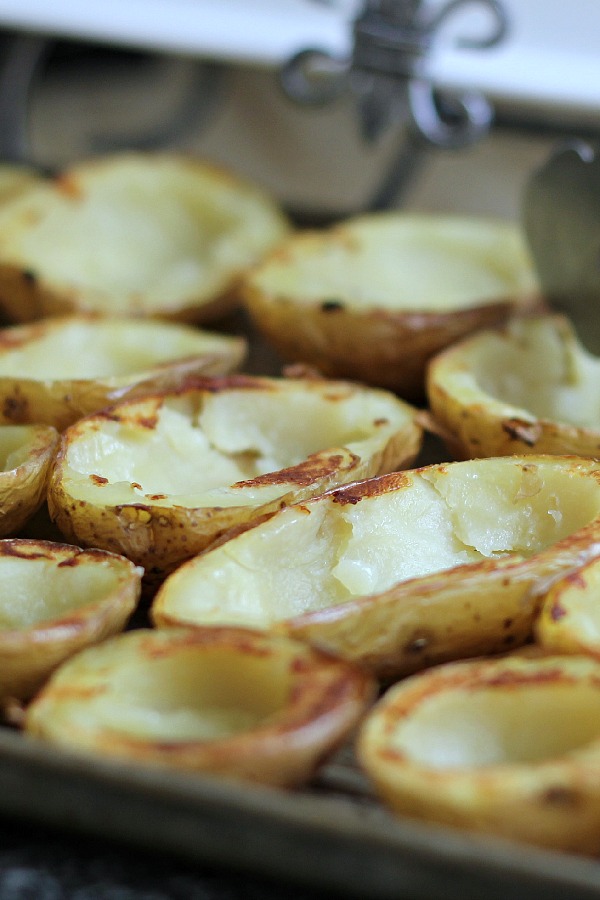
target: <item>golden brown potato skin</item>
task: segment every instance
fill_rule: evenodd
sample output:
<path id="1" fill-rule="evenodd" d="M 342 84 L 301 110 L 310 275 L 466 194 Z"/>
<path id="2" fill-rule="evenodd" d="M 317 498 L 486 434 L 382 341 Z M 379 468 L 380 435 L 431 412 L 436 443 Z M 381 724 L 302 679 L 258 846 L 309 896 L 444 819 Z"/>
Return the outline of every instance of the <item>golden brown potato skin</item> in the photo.
<path id="1" fill-rule="evenodd" d="M 26 730 L 32 735 L 70 749 L 191 772 L 204 772 L 233 779 L 287 787 L 306 783 L 329 754 L 347 737 L 375 696 L 375 683 L 366 672 L 297 642 L 244 629 L 212 628 L 159 631 L 140 629 L 118 637 L 77 657 L 59 670 L 27 710 Z M 258 711 L 257 723 L 216 738 L 163 734 L 151 737 L 124 726 L 122 720 L 112 729 L 106 715 L 95 719 L 94 695 L 121 698 L 124 684 L 128 701 L 134 711 L 144 672 L 148 673 L 150 685 L 158 686 L 159 699 L 156 716 L 172 710 L 159 704 L 173 692 L 175 712 L 182 700 L 201 717 L 203 702 L 209 709 L 233 707 Z M 144 693 L 142 703 L 152 704 L 152 689 Z M 133 688 L 128 685 L 131 674 L 135 675 Z M 160 674 L 166 667 L 169 681 Z"/>
<path id="2" fill-rule="evenodd" d="M 52 426 L 39 425 L 25 426 L 0 426 L 0 447 L 1 449 L 8 433 L 22 435 L 23 447 L 28 454 L 15 468 L 0 470 L 0 538 L 17 534 L 45 501 L 49 475 L 59 446 L 59 434 Z"/>
<path id="3" fill-rule="evenodd" d="M 575 405 L 576 393 L 596 395 L 598 388 L 597 381 L 591 371 L 590 358 L 578 342 L 568 320 L 556 315 L 526 317 L 509 322 L 508 327 L 473 335 L 458 342 L 437 355 L 429 364 L 426 381 L 426 389 L 434 426 L 454 459 L 529 454 L 574 455 L 593 458 L 600 456 L 600 417 L 597 425 L 569 422 L 556 411 L 556 418 L 547 408 L 544 414 L 536 411 L 525 396 L 510 403 L 503 401 L 490 388 L 483 385 L 482 372 L 492 381 L 492 373 L 486 373 L 485 342 L 492 338 L 505 344 L 508 353 L 518 348 L 524 357 L 529 352 L 536 329 L 542 329 L 554 336 L 556 353 L 564 356 L 564 373 L 562 381 L 549 373 L 544 387 L 555 391 L 558 396 L 562 390 L 572 391 L 571 403 Z M 546 362 L 541 356 L 531 356 L 530 369 L 538 371 L 538 379 L 544 381 L 543 372 Z"/>
<path id="4" fill-rule="evenodd" d="M 221 317 L 238 305 L 237 282 L 244 272 L 291 230 L 290 222 L 274 199 L 257 185 L 225 168 L 181 152 L 146 153 L 130 151 L 79 161 L 51 178 L 38 177 L 37 184 L 6 204 L 0 224 L 0 307 L 10 322 L 25 322 L 64 314 L 92 312 L 137 315 L 185 322 L 204 323 Z M 57 244 L 59 254 L 74 252 L 78 240 L 87 258 L 95 246 L 120 258 L 121 268 L 127 268 L 127 255 L 138 258 L 119 285 L 118 299 L 89 264 L 83 278 L 78 264 L 56 276 L 49 262 L 44 237 L 38 238 L 38 229 L 55 226 L 69 237 Z M 168 300 L 149 299 L 147 271 L 154 272 L 153 253 L 180 241 L 181 263 L 204 266 L 204 271 Z M 163 237 L 148 249 L 135 240 L 129 245 L 127 241 L 142 217 Z M 114 228 L 95 228 L 95 221 L 113 219 Z M 227 254 L 220 253 L 219 235 L 230 244 Z M 136 183 L 135 195 L 126 195 L 133 178 Z M 197 231 L 195 242 L 189 240 L 189 230 Z M 178 233 L 176 222 L 184 222 Z"/>
<path id="5" fill-rule="evenodd" d="M 406 465 L 415 459 L 423 441 L 417 410 L 388 394 L 388 399 L 402 415 L 402 423 L 392 428 L 387 420 L 372 424 L 387 430 L 376 448 L 361 456 L 346 447 L 334 447 L 315 452 L 296 464 L 238 483 L 242 491 L 280 486 L 280 492 L 269 499 L 245 504 L 242 497 L 237 505 L 189 507 L 183 505 L 153 503 L 152 496 L 119 505 L 72 497 L 65 482 L 68 452 L 80 433 L 102 429 L 104 421 L 114 421 L 145 429 L 152 428 L 161 407 L 171 396 L 201 398 L 204 393 L 215 394 L 233 389 L 271 393 L 298 390 L 321 394 L 334 405 L 347 394 L 356 395 L 369 390 L 360 386 L 317 378 L 303 379 L 271 379 L 258 376 L 232 375 L 217 379 L 193 379 L 177 392 L 149 395 L 138 402 L 125 402 L 80 420 L 64 432 L 48 489 L 48 506 L 51 517 L 67 540 L 82 546 L 99 547 L 123 554 L 145 568 L 147 584 L 160 581 L 177 566 L 228 534 L 231 529 L 244 528 L 274 513 L 281 507 L 316 495 L 333 487 Z"/>
<path id="6" fill-rule="evenodd" d="M 70 656 L 93 643 L 99 642 L 123 629 L 136 607 L 141 591 L 141 571 L 125 558 L 99 550 L 82 550 L 78 547 L 47 541 L 22 539 L 0 540 L 0 575 L 4 590 L 10 590 L 10 584 L 4 575 L 3 562 L 10 559 L 31 560 L 32 567 L 44 560 L 54 567 L 72 571 L 106 567 L 114 572 L 113 583 L 105 595 L 90 601 L 84 591 L 80 605 L 67 611 L 49 611 L 49 616 L 22 628 L 0 627 L 0 703 L 16 699 L 29 699 L 54 669 Z M 34 610 L 40 599 L 35 592 L 21 599 L 24 604 L 31 603 Z"/>
<path id="7" fill-rule="evenodd" d="M 358 756 L 383 801 L 398 814 L 568 852 L 597 854 L 600 850 L 600 735 L 592 712 L 598 708 L 599 663 L 584 657 L 528 657 L 515 655 L 502 658 L 474 660 L 435 667 L 390 689 L 363 724 L 358 741 Z M 462 729 L 477 727 L 467 708 L 477 703 L 487 728 L 480 721 L 482 752 L 473 734 L 463 737 Z M 445 745 L 453 746 L 455 736 L 459 760 L 436 763 Z M 424 725 L 428 704 L 437 704 L 439 731 L 430 721 Z M 484 750 L 488 733 L 487 748 L 498 734 L 497 753 Z M 416 732 L 407 734 L 416 719 Z M 460 758 L 463 742 L 467 752 Z"/>
<path id="8" fill-rule="evenodd" d="M 175 389 L 191 377 L 221 375 L 236 369 L 242 362 L 247 352 L 247 344 L 244 338 L 198 331 L 198 352 L 167 360 L 158 358 L 142 371 L 115 375 L 109 371 L 98 377 L 52 377 L 34 378 L 26 371 L 17 375 L 0 375 L 0 422 L 8 424 L 39 424 L 50 425 L 61 431 L 82 417 L 119 401 L 141 397 L 153 391 Z M 115 346 L 121 346 L 122 336 L 128 328 L 134 333 L 139 329 L 139 341 L 144 340 L 145 323 L 131 319 L 82 314 L 46 319 L 23 325 L 0 328 L 0 355 L 21 350 L 26 351 L 29 344 L 35 344 L 64 330 L 81 328 L 88 340 L 95 328 L 101 333 L 111 329 Z M 164 323 L 166 338 L 178 331 L 177 327 Z M 203 336 L 206 340 L 205 352 L 201 346 Z M 153 327 L 160 331 L 161 325 L 157 322 Z"/>
<path id="9" fill-rule="evenodd" d="M 290 299 L 269 297 L 247 285 L 244 289 L 246 304 L 258 328 L 283 359 L 290 362 L 303 362 L 313 366 L 326 376 L 351 379 L 392 390 L 412 402 L 423 402 L 425 397 L 424 381 L 427 364 L 431 358 L 452 343 L 482 328 L 501 324 L 515 313 L 515 303 L 509 300 L 470 309 L 426 313 L 393 312 L 388 310 L 358 311 L 343 305 L 329 305 L 326 301 L 316 304 L 303 303 L 299 309 Z M 532 297 L 527 301 L 533 309 L 538 307 L 540 298 Z"/>
<path id="10" fill-rule="evenodd" d="M 310 364 L 327 376 L 352 379 L 393 390 L 409 401 L 421 403 L 425 400 L 424 377 L 428 360 L 447 346 L 476 330 L 501 324 L 511 316 L 542 308 L 544 303 L 528 257 L 518 236 L 504 223 L 453 216 L 429 216 L 390 212 L 357 216 L 322 231 L 311 230 L 290 235 L 241 279 L 242 299 L 257 329 L 287 362 Z M 444 272 L 450 256 L 457 257 L 471 274 L 462 285 L 440 277 L 431 282 L 431 271 Z M 470 280 L 483 272 L 503 275 L 478 293 Z"/>

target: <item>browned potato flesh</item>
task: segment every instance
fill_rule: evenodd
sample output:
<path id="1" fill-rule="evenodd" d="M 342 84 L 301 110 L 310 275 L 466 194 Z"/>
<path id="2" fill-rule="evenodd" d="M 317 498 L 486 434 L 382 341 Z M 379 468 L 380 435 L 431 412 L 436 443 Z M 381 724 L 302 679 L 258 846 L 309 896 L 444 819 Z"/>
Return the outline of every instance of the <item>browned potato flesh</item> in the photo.
<path id="1" fill-rule="evenodd" d="M 0 541 L 0 701 L 29 698 L 55 668 L 64 660 L 86 646 L 123 630 L 139 600 L 142 571 L 125 558 L 97 550 L 83 551 L 76 547 L 51 542 L 13 539 Z"/>
<path id="2" fill-rule="evenodd" d="M 600 850 L 600 663 L 583 657 L 514 658 L 472 661 L 437 667 L 393 687 L 369 715 L 359 737 L 358 757 L 385 803 L 400 814 L 570 852 L 597 854 Z"/>
<path id="3" fill-rule="evenodd" d="M 140 401 L 120 404 L 101 414 L 84 419 L 67 429 L 50 484 L 48 501 L 51 516 L 69 541 L 88 546 L 99 546 L 125 554 L 147 569 L 147 578 L 159 577 L 207 546 L 233 527 L 243 526 L 273 512 L 286 503 L 314 495 L 330 487 L 403 465 L 416 457 L 422 438 L 416 411 L 389 393 L 356 385 L 317 379 L 278 379 L 231 376 L 222 380 L 207 380 L 177 392 L 153 395 Z"/>
<path id="4" fill-rule="evenodd" d="M 432 362 L 428 376 L 428 392 L 431 408 L 451 452 L 458 458 L 530 453 L 553 453 L 595 457 L 600 455 L 600 406 L 597 401 L 600 384 L 600 360 L 588 353 L 578 340 L 572 326 L 566 318 L 554 315 L 519 319 L 501 330 L 486 330 L 448 349 Z"/>
<path id="5" fill-rule="evenodd" d="M 228 777 L 279 785 L 294 785 L 307 780 L 323 760 L 347 736 L 373 698 L 374 686 L 367 673 L 285 638 L 236 629 L 177 629 L 161 632 L 143 629 L 120 636 L 79 654 L 59 670 L 27 710 L 26 727 L 29 734 L 72 750 L 192 771 L 202 771 Z"/>
<path id="6" fill-rule="evenodd" d="M 130 152 L 79 163 L 2 206 L 0 217 L 0 305 L 13 321 L 25 321 L 51 315 L 85 311 L 205 321 L 223 313 L 232 306 L 232 289 L 240 274 L 280 240 L 290 227 L 276 204 L 258 187 L 231 173 L 178 153 L 147 154 Z"/>
<path id="7" fill-rule="evenodd" d="M 357 217 L 323 231 L 300 232 L 281 244 L 264 262 L 248 272 L 241 287 L 249 313 L 260 331 L 287 361 L 310 363 L 327 375 L 354 379 L 388 388 L 413 401 L 423 398 L 425 365 L 431 356 L 475 329 L 500 323 L 511 314 L 539 305 L 537 282 L 519 230 L 511 224 L 468 217 L 421 215 L 392 212 Z"/>
<path id="8" fill-rule="evenodd" d="M 204 331 L 186 325 L 121 317 L 71 316 L 48 319 L 31 324 L 0 329 L 0 419 L 12 424 L 39 423 L 50 424 L 61 430 L 83 416 L 124 398 L 141 396 L 156 390 L 175 389 L 191 376 L 225 374 L 237 368 L 246 356 L 246 341 L 242 338 Z"/>
<path id="9" fill-rule="evenodd" d="M 436 465 L 389 475 L 333 490 L 318 498 L 283 509 L 269 520 L 188 562 L 167 579 L 154 598 L 152 614 L 159 627 L 180 624 L 243 624 L 284 631 L 338 655 L 362 663 L 384 677 L 404 675 L 437 662 L 479 654 L 499 652 L 528 640 L 541 598 L 551 581 L 600 553 L 600 469 L 594 461 L 547 456 L 491 459 Z"/>
<path id="10" fill-rule="evenodd" d="M 0 425 L 0 538 L 16 534 L 37 511 L 45 500 L 48 478 L 59 443 L 59 435 L 54 427 L 41 425 Z"/>

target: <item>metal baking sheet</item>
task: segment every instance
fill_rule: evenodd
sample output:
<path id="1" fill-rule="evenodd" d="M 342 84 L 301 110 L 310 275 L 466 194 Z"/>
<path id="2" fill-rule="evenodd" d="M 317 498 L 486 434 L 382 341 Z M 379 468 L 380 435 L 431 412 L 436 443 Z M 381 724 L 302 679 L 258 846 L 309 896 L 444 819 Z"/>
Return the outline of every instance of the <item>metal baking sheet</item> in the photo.
<path id="1" fill-rule="evenodd" d="M 335 761 L 325 768 L 319 782 L 299 792 L 276 790 L 148 768 L 143 769 L 59 752 L 7 729 L 0 733 L 0 808 L 2 812 L 94 836 L 108 837 L 134 846 L 177 854 L 185 859 L 281 878 L 317 889 L 333 889 L 351 897 L 405 900 L 468 900 L 474 898 L 525 900 L 580 900 L 600 896 L 600 864 L 593 860 L 558 854 L 392 818 L 376 803 L 347 759 Z"/>
<path id="2" fill-rule="evenodd" d="M 67 753 L 26 736 L 9 727 L 0 728 L 0 812 L 85 835 L 103 837 L 143 849 L 178 855 L 185 860 L 283 879 L 320 890 L 333 890 L 346 896 L 376 900 L 507 900 L 582 900 L 600 897 L 600 861 L 552 852 L 394 817 L 377 801 L 355 763 L 350 745 L 343 748 L 308 787 L 294 791 L 274 789 Z M 251 333 L 244 318 L 237 314 L 227 324 L 227 331 L 251 335 L 251 346 L 246 371 L 276 374 L 280 369 L 280 360 Z M 438 442 L 427 442 L 418 463 L 439 461 L 443 452 Z M 47 532 L 49 522 L 42 517 L 31 527 L 32 536 L 59 537 Z"/>

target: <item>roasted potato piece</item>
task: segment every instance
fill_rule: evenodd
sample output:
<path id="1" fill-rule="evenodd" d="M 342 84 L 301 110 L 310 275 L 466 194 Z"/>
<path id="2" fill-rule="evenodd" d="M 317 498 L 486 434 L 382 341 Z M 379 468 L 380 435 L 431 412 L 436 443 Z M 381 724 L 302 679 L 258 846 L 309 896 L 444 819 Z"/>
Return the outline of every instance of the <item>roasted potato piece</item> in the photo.
<path id="1" fill-rule="evenodd" d="M 592 461 L 548 456 L 492 459 L 435 465 L 373 479 L 336 489 L 309 501 L 288 507 L 263 523 L 190 561 L 169 577 L 153 599 L 152 616 L 157 626 L 235 624 L 282 631 L 374 670 L 382 678 L 405 675 L 435 663 L 478 654 L 500 652 L 523 643 L 530 637 L 541 597 L 552 580 L 600 553 L 600 466 Z"/>
<path id="2" fill-rule="evenodd" d="M 589 354 L 579 342 L 569 321 L 561 315 L 517 319 L 502 329 L 484 331 L 456 344 L 434 359 L 429 370 L 427 388 L 431 409 L 449 449 L 457 459 L 464 458 L 531 453 L 571 454 L 594 457 L 600 456 L 600 409 L 598 405 L 598 392 L 600 385 L 600 360 Z"/>
<path id="3" fill-rule="evenodd" d="M 79 163 L 2 206 L 0 213 L 0 306 L 13 321 L 20 322 L 52 315 L 79 312 L 149 316 L 206 322 L 227 311 L 233 304 L 232 289 L 244 268 L 256 262 L 288 232 L 289 225 L 275 202 L 256 186 L 231 173 L 180 154 L 146 154 L 130 152 Z"/>
<path id="4" fill-rule="evenodd" d="M 594 559 L 553 584 L 544 599 L 535 629 L 537 642 L 549 652 L 576 654 L 588 654 L 600 659 L 600 559 Z"/>
<path id="5" fill-rule="evenodd" d="M 125 558 L 98 550 L 83 551 L 77 547 L 42 541 L 13 539 L 0 541 L 0 701 L 29 698 L 56 667 L 74 653 L 123 629 L 136 606 L 140 595 L 142 571 Z"/>
<path id="6" fill-rule="evenodd" d="M 385 802 L 397 813 L 566 851 L 597 854 L 600 850 L 600 663 L 585 657 L 526 658 L 518 656 L 449 664 L 417 675 L 391 688 L 367 718 L 358 740 L 358 758 Z"/>
<path id="7" fill-rule="evenodd" d="M 242 280 L 242 295 L 254 323 L 285 360 L 312 364 L 325 374 L 354 379 L 391 389 L 415 403 L 424 396 L 424 372 L 428 359 L 454 341 L 478 328 L 500 323 L 511 314 L 540 305 L 537 282 L 521 235 L 515 226 L 506 223 L 462 217 L 422 215 L 394 212 L 359 216 L 325 231 L 301 232 L 291 236 Z"/>
<path id="8" fill-rule="evenodd" d="M 130 632 L 82 652 L 59 669 L 26 712 L 27 733 L 73 750 L 112 757 L 276 785 L 295 785 L 309 779 L 322 761 L 350 732 L 374 697 L 374 684 L 365 672 L 284 637 L 237 629 L 176 629 L 162 632 L 145 629 Z"/>
<path id="9" fill-rule="evenodd" d="M 0 538 L 16 534 L 37 511 L 45 500 L 48 477 L 59 443 L 59 434 L 53 427 L 41 425 L 21 426 L 0 425 Z"/>
<path id="10" fill-rule="evenodd" d="M 124 398 L 141 396 L 153 391 L 178 387 L 191 375 L 216 375 L 228 373 L 241 365 L 246 353 L 246 342 L 243 338 L 202 331 L 190 326 L 141 319 L 86 316 L 68 316 L 0 329 L 0 421 L 11 423 L 46 423 L 62 430 L 83 416 Z"/>
<path id="11" fill-rule="evenodd" d="M 99 546 L 122 553 L 147 568 L 147 581 L 162 578 L 167 571 L 204 549 L 230 528 L 251 523 L 292 501 L 310 497 L 330 487 L 380 472 L 394 469 L 415 458 L 422 438 L 416 410 L 387 392 L 324 379 L 234 377 L 200 381 L 180 391 L 153 395 L 139 401 L 123 403 L 76 423 L 66 431 L 49 487 L 49 513 L 67 539 L 85 546 Z"/>

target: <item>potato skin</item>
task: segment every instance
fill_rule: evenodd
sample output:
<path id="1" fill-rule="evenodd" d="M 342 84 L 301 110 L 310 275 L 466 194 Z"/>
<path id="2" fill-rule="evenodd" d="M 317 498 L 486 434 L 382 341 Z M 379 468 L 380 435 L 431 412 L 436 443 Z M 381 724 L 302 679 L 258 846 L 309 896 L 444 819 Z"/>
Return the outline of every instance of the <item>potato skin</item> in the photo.
<path id="1" fill-rule="evenodd" d="M 244 275 L 240 287 L 242 299 L 256 327 L 286 362 L 311 364 L 326 376 L 351 379 L 392 390 L 411 402 L 422 404 L 425 399 L 425 374 L 428 361 L 448 345 L 480 329 L 504 323 L 510 317 L 543 308 L 545 304 L 527 258 L 514 234 L 509 235 L 504 223 L 458 217 L 411 215 L 390 212 L 359 215 L 322 231 L 307 231 L 291 235 Z M 418 257 L 419 247 L 426 246 L 431 257 L 425 265 L 431 270 L 436 251 L 441 249 L 440 268 L 444 266 L 445 241 L 451 236 L 458 242 L 454 248 L 461 258 L 471 258 L 476 270 L 496 254 L 511 275 L 498 289 L 496 295 L 439 305 L 435 287 L 428 286 L 431 293 L 426 302 L 411 302 L 411 282 L 423 263 Z M 363 288 L 351 283 L 344 271 L 355 263 L 364 271 L 377 269 L 382 245 L 391 258 L 406 245 L 413 249 L 389 276 L 386 299 L 375 294 L 368 305 L 355 302 Z M 490 243 L 484 255 L 477 243 L 483 232 Z M 322 270 L 325 274 L 320 291 L 313 286 Z M 307 265 L 308 275 L 301 266 L 315 260 L 315 272 Z M 311 288 L 303 287 L 305 277 Z"/>
<path id="2" fill-rule="evenodd" d="M 399 583 L 387 591 L 289 619 L 276 626 L 283 632 L 371 669 L 383 680 L 404 677 L 427 667 L 458 658 L 505 652 L 530 640 L 546 589 L 558 577 L 598 556 L 599 549 L 600 517 L 529 558 L 518 560 L 505 559 L 487 560 Z M 598 483 L 600 476 L 596 464 L 572 458 L 573 471 Z M 402 479 L 402 473 L 365 483 L 365 490 L 393 489 L 394 478 Z M 342 498 L 346 492 L 353 503 L 360 495 L 361 487 L 357 485 L 337 492 Z M 544 457 L 530 457 L 533 464 Z"/>
<path id="3" fill-rule="evenodd" d="M 515 310 L 515 304 L 511 300 L 449 312 L 395 312 L 382 309 L 369 311 L 354 310 L 340 302 L 296 303 L 290 298 L 269 297 L 250 285 L 244 287 L 245 302 L 258 329 L 285 361 L 309 363 L 326 376 L 354 380 L 392 390 L 411 402 L 422 403 L 425 398 L 425 374 L 429 360 L 452 343 L 482 328 L 504 323 Z M 532 297 L 528 302 L 536 309 L 540 299 Z"/>
<path id="4" fill-rule="evenodd" d="M 407 415 L 403 423 L 366 456 L 360 457 L 344 446 L 316 452 L 298 464 L 240 483 L 249 488 L 281 484 L 281 493 L 268 501 L 257 501 L 254 505 L 216 506 L 193 508 L 175 504 L 163 505 L 153 504 L 151 500 L 118 505 L 97 503 L 82 499 L 73 499 L 65 485 L 65 471 L 70 444 L 76 440 L 79 433 L 98 424 L 101 429 L 103 418 L 122 418 L 125 422 L 131 414 L 126 403 L 109 408 L 94 416 L 85 417 L 64 432 L 48 487 L 48 507 L 51 518 L 68 541 L 84 546 L 100 547 L 126 556 L 145 568 L 145 584 L 149 586 L 159 583 L 182 562 L 202 552 L 214 543 L 226 538 L 230 531 L 246 528 L 277 511 L 282 506 L 314 496 L 338 485 L 358 480 L 408 464 L 415 459 L 422 443 L 422 431 L 416 410 L 397 400 Z M 217 379 L 192 379 L 175 394 L 179 396 L 226 391 L 231 388 L 276 392 L 278 380 L 255 376 L 233 375 Z M 149 423 L 163 400 L 171 394 L 162 392 L 147 396 L 133 415 Z M 335 395 L 336 383 L 318 378 L 306 380 L 306 389 Z M 344 390 L 363 391 L 362 387 L 339 383 Z M 283 379 L 287 383 L 303 380 Z"/>
<path id="5" fill-rule="evenodd" d="M 413 737 L 410 752 L 403 752 L 402 734 L 425 706 L 453 695 L 453 712 L 459 711 L 459 698 L 466 707 L 475 702 L 480 692 L 512 698 L 517 720 L 520 706 L 525 717 L 538 691 L 547 697 L 550 691 L 572 692 L 576 702 L 578 689 L 598 694 L 600 682 L 599 662 L 581 657 L 550 656 L 530 659 L 517 655 L 492 659 L 481 659 L 438 666 L 393 687 L 367 717 L 358 736 L 358 758 L 385 804 L 398 814 L 567 852 L 597 854 L 600 848 L 600 736 L 590 737 L 583 745 L 574 740 L 572 749 L 555 750 L 550 739 L 548 752 L 543 752 L 546 731 L 562 727 L 556 716 L 565 715 L 565 702 L 560 702 L 553 714 L 551 697 L 547 700 L 550 711 L 539 728 L 540 755 L 534 747 L 529 756 L 495 763 L 436 765 L 418 756 L 417 740 Z M 456 722 L 457 738 L 460 744 L 460 722 Z M 580 703 L 577 715 L 584 716 Z M 450 707 L 442 708 L 447 717 Z M 438 745 L 445 738 L 438 734 Z M 425 731 L 421 740 L 429 741 Z"/>
<path id="6" fill-rule="evenodd" d="M 593 458 L 600 456 L 600 428 L 585 427 L 536 415 L 529 410 L 505 403 L 485 391 L 474 376 L 471 358 L 482 337 L 475 334 L 440 353 L 429 364 L 426 379 L 426 391 L 434 425 L 454 459 L 528 454 L 574 455 Z M 556 315 L 540 318 L 532 316 L 532 322 L 545 322 L 556 331 L 560 343 L 564 345 L 569 355 L 577 356 L 582 351 L 567 321 Z M 510 331 L 499 330 L 498 334 L 506 341 L 510 340 Z M 525 331 L 528 322 L 525 318 L 522 323 Z"/>
<path id="7" fill-rule="evenodd" d="M 126 277 L 117 314 L 127 314 L 200 324 L 220 318 L 239 305 L 237 285 L 244 271 L 290 231 L 291 225 L 276 201 L 257 185 L 227 169 L 184 153 L 170 152 L 147 153 L 130 151 L 81 161 L 51 178 L 38 178 L 38 185 L 25 192 L 25 196 L 7 204 L 0 222 L 0 234 L 3 250 L 0 254 L 0 307 L 11 322 L 25 322 L 73 313 L 110 312 L 105 289 L 97 278 L 92 285 L 82 285 L 77 277 L 56 278 L 46 272 L 44 262 L 17 242 L 17 251 L 5 252 L 4 245 L 22 237 L 57 211 L 70 228 L 77 225 L 79 212 L 104 194 L 103 209 L 118 217 L 121 213 L 118 202 L 111 210 L 111 197 L 127 186 L 132 177 L 137 178 L 136 216 L 145 215 L 161 224 L 164 204 L 167 230 L 172 226 L 172 204 L 182 204 L 189 195 L 197 199 L 194 211 L 200 233 L 209 235 L 214 227 L 230 228 L 227 238 L 244 250 L 236 263 L 222 262 L 217 254 L 213 262 L 214 286 L 207 289 L 208 279 L 200 278 L 180 296 L 171 302 L 156 306 L 146 300 L 144 280 L 136 290 Z M 104 233 L 91 231 L 89 241 L 104 241 Z M 205 210 L 198 197 L 209 194 Z M 85 221 L 80 227 L 83 235 L 90 226 Z M 121 252 L 120 245 L 114 244 L 114 252 Z"/>
<path id="8" fill-rule="evenodd" d="M 376 685 L 366 672 L 288 639 L 244 629 L 214 628 L 206 629 L 174 629 L 162 632 L 142 629 L 125 634 L 77 656 L 59 670 L 26 711 L 26 731 L 33 736 L 73 750 L 190 772 L 203 772 L 230 779 L 291 787 L 305 783 L 348 735 L 374 699 Z M 188 665 L 201 677 L 205 665 L 211 674 L 215 658 L 221 681 L 215 693 L 227 695 L 229 681 L 238 685 L 232 689 L 235 704 L 263 707 L 266 698 L 254 691 L 242 699 L 237 670 L 253 663 L 264 673 L 261 681 L 264 693 L 277 698 L 274 702 L 268 698 L 269 711 L 257 724 L 217 738 L 159 736 L 149 737 L 130 732 L 123 725 L 107 726 L 106 717 L 94 720 L 94 694 L 121 699 L 122 684 L 135 672 L 137 683 L 146 671 L 164 696 L 169 696 L 170 684 L 161 682 L 160 667 L 167 663 L 173 683 L 180 671 L 189 684 Z M 196 689 L 187 701 L 194 708 L 202 706 Z M 135 705 L 137 687 L 127 690 L 129 704 Z M 215 699 L 206 704 L 215 707 Z"/>
<path id="9" fill-rule="evenodd" d="M 125 558 L 96 549 L 82 550 L 78 547 L 49 541 L 21 539 L 0 540 L 0 577 L 3 559 L 17 558 L 34 562 L 45 559 L 59 567 L 80 568 L 102 566 L 112 568 L 115 574 L 114 583 L 106 596 L 21 629 L 0 629 L 0 703 L 15 699 L 27 700 L 36 692 L 51 672 L 70 656 L 93 643 L 99 642 L 123 629 L 137 605 L 141 591 L 141 571 Z M 31 601 L 34 605 L 39 598 L 32 596 Z"/>
<path id="10" fill-rule="evenodd" d="M 595 558 L 554 583 L 544 597 L 540 612 L 535 624 L 535 639 L 545 652 L 559 654 L 579 654 L 588 655 L 600 661 L 600 641 L 599 637 L 600 613 L 597 600 L 600 586 L 600 559 Z"/>
<path id="11" fill-rule="evenodd" d="M 126 375 L 107 375 L 99 377 L 40 379 L 28 377 L 26 372 L 17 376 L 0 375 L 0 421 L 9 424 L 43 424 L 50 425 L 61 431 L 84 416 L 120 401 L 142 397 L 155 391 L 175 389 L 191 377 L 221 375 L 237 368 L 243 361 L 247 348 L 245 339 L 227 336 L 218 348 L 215 344 L 209 351 L 156 363 L 143 371 Z M 120 333 L 129 321 L 131 328 L 136 329 L 136 320 L 116 319 L 90 314 L 37 321 L 31 324 L 0 329 L 0 357 L 4 350 L 9 352 L 60 330 L 63 326 L 87 329 L 113 327 L 116 344 Z M 165 323 L 166 328 L 174 328 Z"/>
<path id="12" fill-rule="evenodd" d="M 527 457 L 481 461 L 468 469 L 472 479 L 466 478 L 464 495 L 468 497 L 468 484 L 477 481 L 477 472 L 486 471 L 493 491 L 505 472 L 523 473 L 517 488 L 513 481 L 504 513 L 510 515 L 510 506 L 519 495 L 528 510 L 528 474 L 536 478 L 536 465 L 547 473 L 560 472 L 561 482 L 548 493 L 563 491 L 566 501 L 554 519 L 541 503 L 539 520 L 555 523 L 568 520 L 571 495 L 589 495 L 590 508 L 571 530 L 557 532 L 534 550 L 509 556 L 486 557 L 439 571 L 403 579 L 378 592 L 357 594 L 330 605 L 323 604 L 300 614 L 272 612 L 258 617 L 264 627 L 288 635 L 367 668 L 383 681 L 404 677 L 435 664 L 476 655 L 503 653 L 529 641 L 544 597 L 551 583 L 599 556 L 600 548 L 600 471 L 595 461 L 568 457 Z M 228 578 L 218 556 L 210 560 L 212 549 L 220 551 L 217 543 L 207 554 L 183 567 L 158 591 L 152 609 L 153 620 L 160 628 L 183 624 L 205 624 L 203 600 L 214 610 L 228 603 Z M 424 474 L 440 485 L 450 472 L 470 463 L 450 463 L 386 475 L 343 486 L 291 508 L 291 512 L 306 518 L 314 508 L 324 507 L 332 521 L 331 530 L 339 529 L 339 510 L 360 508 L 359 503 L 375 505 L 388 494 L 410 492 L 413 481 Z M 229 541 L 241 540 L 237 548 L 232 542 L 230 557 L 252 559 L 251 542 L 257 531 L 228 534 Z M 411 541 L 410 527 L 403 535 L 403 522 L 398 522 L 398 553 Z M 181 606 L 177 603 L 178 577 L 181 572 L 186 595 Z M 243 568 L 237 567 L 236 589 L 243 594 Z M 269 546 L 267 527 L 259 535 L 263 547 Z M 524 513 L 523 521 L 531 531 L 531 519 Z M 195 615 L 193 596 L 200 598 Z M 185 578 L 195 570 L 197 581 Z M 211 591 L 211 578 L 215 577 L 215 588 Z M 279 529 L 275 518 L 273 532 Z"/>
<path id="13" fill-rule="evenodd" d="M 11 434 L 23 434 L 23 445 L 27 450 L 27 457 L 14 468 L 0 472 L 0 538 L 16 535 L 37 511 L 45 500 L 49 476 L 59 444 L 59 435 L 55 428 L 43 425 L 27 426 L 0 426 L 0 448 L 7 431 Z"/>

